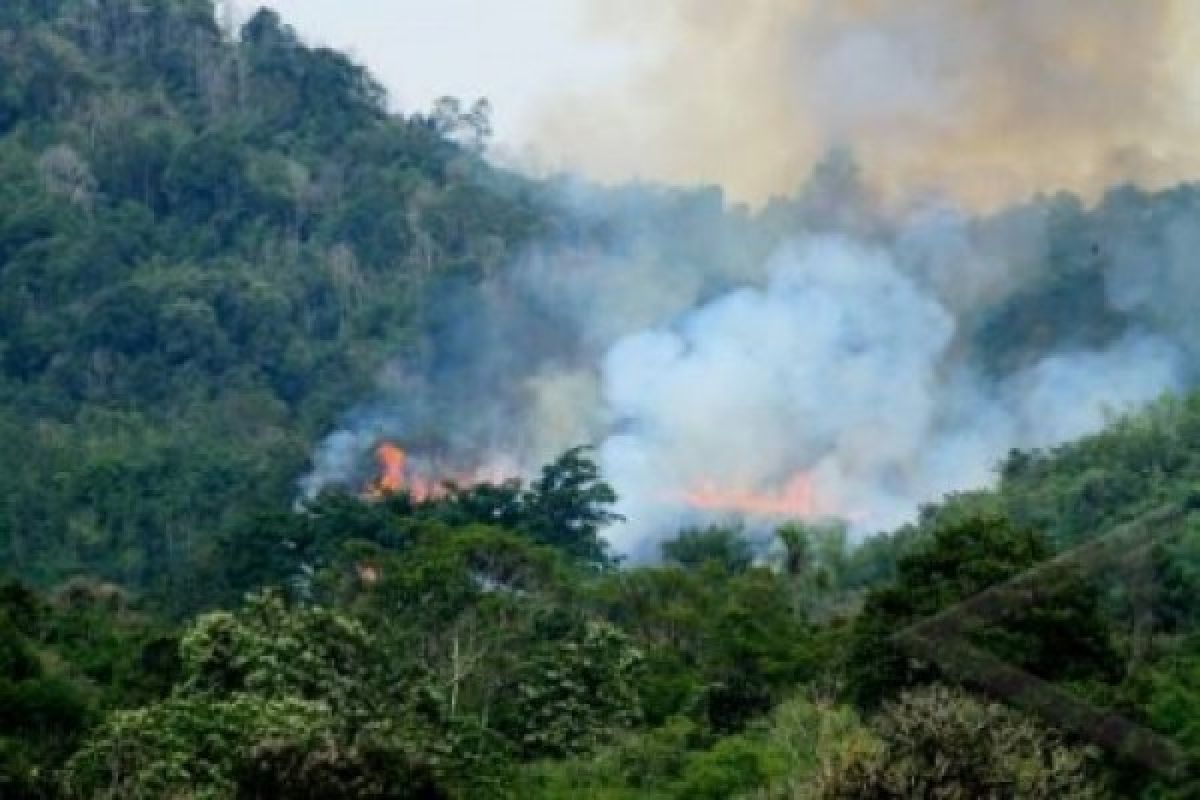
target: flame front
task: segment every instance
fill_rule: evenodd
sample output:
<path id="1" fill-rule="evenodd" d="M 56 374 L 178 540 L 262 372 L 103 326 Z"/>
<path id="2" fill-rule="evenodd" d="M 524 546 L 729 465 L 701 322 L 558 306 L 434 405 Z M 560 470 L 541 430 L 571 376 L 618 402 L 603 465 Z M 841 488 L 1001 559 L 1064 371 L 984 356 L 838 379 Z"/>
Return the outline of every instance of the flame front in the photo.
<path id="1" fill-rule="evenodd" d="M 733 484 L 724 484 L 712 479 L 704 479 L 679 496 L 686 505 L 699 510 L 750 515 L 807 518 L 818 517 L 830 511 L 817 498 L 812 477 L 801 471 L 776 489 L 752 489 Z M 404 490 L 418 503 L 433 499 L 445 494 L 445 482 L 460 486 L 503 482 L 501 474 L 486 474 L 481 470 L 474 473 L 449 474 L 439 481 L 413 472 L 407 452 L 397 444 L 385 440 L 374 450 L 379 468 L 379 475 L 369 486 L 364 495 L 375 500 Z"/>
<path id="2" fill-rule="evenodd" d="M 499 483 L 507 478 L 499 470 L 487 471 L 482 469 L 471 471 L 435 470 L 423 459 L 411 460 L 406 450 L 393 442 L 385 441 L 376 446 L 375 454 L 380 473 L 368 486 L 364 492 L 365 497 L 377 500 L 391 494 L 406 492 L 415 502 L 424 502 L 446 496 L 449 485 L 463 487 L 486 483 Z"/>
<path id="3" fill-rule="evenodd" d="M 806 473 L 798 473 L 777 490 L 759 490 L 722 486 L 711 480 L 704 480 L 694 489 L 684 493 L 684 502 L 694 508 L 712 511 L 733 512 L 762 516 L 817 517 L 823 512 L 815 496 L 812 478 Z"/>
<path id="4" fill-rule="evenodd" d="M 406 488 L 406 478 L 407 454 L 402 448 L 390 442 L 383 442 L 376 448 L 376 457 L 379 463 L 380 473 L 370 492 L 374 496 L 398 492 Z"/>

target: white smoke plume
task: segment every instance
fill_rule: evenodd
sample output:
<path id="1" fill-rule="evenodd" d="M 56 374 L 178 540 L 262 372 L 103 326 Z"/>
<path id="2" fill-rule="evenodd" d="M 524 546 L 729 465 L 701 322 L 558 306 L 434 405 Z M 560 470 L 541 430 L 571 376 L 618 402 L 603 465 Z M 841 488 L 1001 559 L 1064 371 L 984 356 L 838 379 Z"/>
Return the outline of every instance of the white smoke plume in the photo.
<path id="1" fill-rule="evenodd" d="M 1094 431 L 1114 415 L 1135 409 L 1183 384 L 1182 355 L 1161 337 L 1131 333 L 1101 350 L 1055 353 L 996 383 L 953 359 L 955 319 L 949 310 L 902 273 L 891 253 L 838 237 L 818 237 L 787 245 L 772 259 L 765 288 L 737 290 L 684 315 L 667 326 L 621 339 L 603 361 L 604 408 L 612 426 L 600 449 L 601 464 L 621 494 L 630 525 L 614 534 L 617 549 L 638 554 L 643 544 L 698 516 L 684 501 L 689 490 L 708 481 L 766 491 L 784 486 L 796 473 L 807 473 L 815 500 L 810 512 L 845 516 L 859 531 L 888 529 L 909 520 L 917 506 L 949 491 L 989 484 L 995 463 L 1011 448 L 1051 445 Z"/>
<path id="2" fill-rule="evenodd" d="M 575 443 L 590 442 L 628 520 L 607 532 L 616 551 L 638 558 L 654 557 L 657 543 L 683 526 L 740 514 L 749 525 L 776 525 L 789 515 L 842 516 L 859 534 L 889 529 L 911 518 L 919 506 L 950 491 L 987 485 L 1009 449 L 1049 446 L 1097 430 L 1112 418 L 1191 384 L 1194 349 L 1186 298 L 1194 298 L 1189 245 L 1196 229 L 1186 207 L 1161 224 L 1167 235 L 1127 236 L 1107 224 L 1120 216 L 1120 192 L 1100 210 L 1088 212 L 1066 199 L 1051 199 L 981 219 L 944 207 L 925 208 L 897 223 L 877 215 L 851 169 L 840 184 L 820 183 L 821 171 L 793 203 L 775 206 L 752 218 L 724 206 L 718 195 L 639 189 L 610 193 L 574 188 L 564 202 L 572 212 L 604 218 L 612 228 L 602 243 L 543 243 L 485 285 L 445 292 L 421 358 L 396 362 L 375 401 L 358 410 L 320 446 L 302 488 L 309 495 L 330 484 L 361 485 L 374 443 L 395 437 L 432 464 L 527 474 Z M 1037 288 L 1081 258 L 1092 308 L 1039 307 Z M 1015 340 L 1010 356 L 992 340 Z"/>
<path id="3" fill-rule="evenodd" d="M 815 494 L 827 509 L 879 513 L 880 501 L 893 505 L 886 482 L 916 480 L 917 457 L 937 417 L 936 369 L 952 338 L 955 323 L 948 312 L 895 269 L 888 254 L 841 239 L 818 239 L 786 246 L 772 258 L 766 287 L 740 289 L 710 302 L 664 327 L 624 338 L 611 349 L 603 363 L 605 409 L 617 431 L 606 437 L 600 451 L 604 472 L 625 489 L 623 510 L 634 523 L 620 544 L 628 551 L 646 532 L 647 520 L 683 510 L 685 493 L 706 481 L 743 490 L 780 486 L 801 471 L 813 473 Z"/>

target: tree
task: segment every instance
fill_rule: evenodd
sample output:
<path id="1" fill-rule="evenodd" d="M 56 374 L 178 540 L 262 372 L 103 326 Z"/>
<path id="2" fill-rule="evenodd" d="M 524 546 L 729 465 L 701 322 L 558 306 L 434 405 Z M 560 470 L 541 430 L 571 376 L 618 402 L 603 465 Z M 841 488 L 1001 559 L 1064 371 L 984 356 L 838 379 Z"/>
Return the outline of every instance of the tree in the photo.
<path id="1" fill-rule="evenodd" d="M 487 98 L 479 98 L 464 112 L 460 99 L 449 96 L 444 96 L 437 99 L 430 114 L 430 120 L 439 133 L 461 143 L 471 152 L 482 153 L 493 132 L 491 121 L 491 105 Z"/>
<path id="2" fill-rule="evenodd" d="M 849 670 L 850 690 L 858 704 L 872 708 L 897 689 L 929 682 L 942 674 L 936 666 L 911 657 L 896 640 L 896 635 L 914 624 L 1027 570 L 1047 559 L 1051 551 L 1045 539 L 1028 530 L 1015 527 L 1004 516 L 985 510 L 967 509 L 961 513 L 953 510 L 933 520 L 925 542 L 898 561 L 896 583 L 869 591 L 862 614 L 855 620 Z M 1069 571 L 1055 571 L 1039 584 L 1033 597 L 1013 597 L 1012 609 L 998 624 L 970 626 L 964 635 L 1010 663 L 1046 679 L 1075 678 L 1109 678 L 1119 673 L 1120 664 L 1106 623 L 1100 612 L 1100 599 L 1096 589 Z M 1064 651 L 1073 654 L 1069 661 L 1059 657 Z"/>
<path id="3" fill-rule="evenodd" d="M 419 687 L 396 683 L 396 675 L 378 670 L 380 650 L 374 649 L 366 627 L 349 615 L 317 606 L 288 606 L 277 592 L 252 596 L 238 613 L 215 612 L 201 616 L 182 637 L 183 677 L 167 699 L 137 709 L 112 711 L 74 754 L 63 771 L 68 796 L 108 798 L 186 796 L 232 798 L 279 790 L 291 797 L 296 786 L 320 796 L 375 798 L 438 797 L 447 785 L 462 786 L 488 778 L 481 762 L 454 750 L 455 739 L 442 740 L 410 704 Z M 322 785 L 335 795 L 320 795 Z"/>
<path id="4" fill-rule="evenodd" d="M 640 718 L 639 686 L 641 654 L 629 637 L 604 621 L 584 621 L 578 629 L 536 648 L 510 684 L 500 693 L 497 723 L 511 732 L 520 751 L 525 757 L 559 756 L 591 750 L 621 730 L 635 724 Z"/>
<path id="5" fill-rule="evenodd" d="M 1060 736 L 1000 706 L 982 702 L 967 694 L 938 685 L 904 693 L 885 707 L 872 723 L 883 745 L 877 748 L 850 750 L 820 774 L 813 796 L 825 800 L 944 798 L 951 800 L 1087 800 L 1105 796 L 1093 779 L 1090 754 L 1066 744 Z"/>
<path id="6" fill-rule="evenodd" d="M 599 533 L 603 527 L 620 520 L 620 516 L 609 510 L 617 499 L 612 487 L 603 481 L 587 447 L 577 447 L 569 450 L 541 470 L 541 474 L 526 487 L 518 481 L 462 487 L 452 486 L 445 498 L 417 510 L 418 516 L 429 516 L 453 525 L 493 525 L 520 532 L 537 543 L 555 548 L 580 564 L 596 568 L 610 566 L 613 562 Z"/>
<path id="7" fill-rule="evenodd" d="M 313 442 L 366 393 L 383 363 L 425 338 L 435 290 L 444 277 L 496 266 L 536 232 L 549 213 L 538 184 L 490 167 L 472 147 L 432 128 L 424 117 L 389 113 L 382 89 L 362 66 L 331 49 L 306 46 L 274 11 L 254 13 L 238 37 L 223 36 L 210 0 L 21 1 L 0 10 L 0 333 L 0 422 L 9 443 L 0 462 L 0 552 L 12 568 L 47 586 L 84 572 L 151 593 L 183 614 L 272 582 L 294 580 L 293 557 L 253 534 L 251 518 L 287 511 Z M 488 133 L 487 103 L 459 109 L 463 133 L 482 141 Z M 222 559 L 243 534 L 248 534 L 248 556 L 226 571 Z"/>
<path id="8" fill-rule="evenodd" d="M 57 772 L 108 708 L 160 698 L 176 674 L 172 660 L 159 658 L 164 644 L 173 644 L 158 625 L 133 612 L 116 588 L 80 580 L 72 583 L 50 598 L 21 584 L 0 579 L 0 796 L 40 800 L 59 796 L 55 783 Z"/>
<path id="9" fill-rule="evenodd" d="M 715 563 L 731 573 L 743 572 L 753 564 L 754 554 L 752 545 L 739 530 L 716 526 L 703 529 L 686 529 L 674 538 L 661 543 L 663 559 L 693 570 L 707 563 Z"/>
<path id="10" fill-rule="evenodd" d="M 601 479 L 598 467 L 589 456 L 589 447 L 576 447 L 568 451 L 542 470 L 541 474 L 529 487 L 522 500 L 524 519 L 519 527 L 536 541 L 558 548 L 584 563 L 599 566 L 611 563 L 606 542 L 598 536 L 602 527 L 621 520 L 620 516 L 609 510 L 618 498 L 612 488 Z"/>

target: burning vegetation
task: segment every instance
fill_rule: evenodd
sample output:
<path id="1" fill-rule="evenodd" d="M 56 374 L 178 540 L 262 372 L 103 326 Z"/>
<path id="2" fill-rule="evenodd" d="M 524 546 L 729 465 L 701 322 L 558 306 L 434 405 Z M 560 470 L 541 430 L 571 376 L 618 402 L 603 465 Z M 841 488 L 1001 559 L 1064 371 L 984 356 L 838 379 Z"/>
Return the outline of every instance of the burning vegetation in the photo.
<path id="1" fill-rule="evenodd" d="M 405 492 L 416 502 L 424 502 L 444 494 L 446 483 L 457 483 L 449 479 L 440 480 L 416 473 L 406 450 L 395 442 L 385 441 L 376 446 L 375 455 L 378 467 L 378 473 L 362 494 L 368 499 L 379 500 L 396 493 Z"/>
<path id="2" fill-rule="evenodd" d="M 835 510 L 817 496 L 812 476 L 805 472 L 799 472 L 778 486 L 757 487 L 729 478 L 706 478 L 696 482 L 692 488 L 671 497 L 667 502 L 695 511 L 744 516 L 750 518 L 787 518 L 808 519 L 837 515 Z M 405 448 L 391 441 L 383 441 L 373 450 L 378 472 L 361 494 L 367 499 L 380 500 L 397 493 L 406 492 L 415 502 L 424 502 L 444 496 L 450 488 L 502 483 L 513 478 L 496 469 L 449 470 L 419 467 L 417 459 L 411 458 Z"/>
<path id="3" fill-rule="evenodd" d="M 513 480 L 513 472 L 495 465 L 469 468 L 455 468 L 440 463 L 434 458 L 411 457 L 409 451 L 393 441 L 384 440 L 373 449 L 378 472 L 361 493 L 365 499 L 378 500 L 397 493 L 406 493 L 413 501 L 421 503 L 444 497 L 455 487 L 463 488 L 488 484 L 498 485 Z"/>
<path id="4" fill-rule="evenodd" d="M 699 510 L 740 513 L 751 516 L 810 518 L 822 515 L 826 512 L 816 496 L 811 476 L 803 472 L 795 475 L 777 489 L 759 489 L 719 483 L 711 479 L 703 481 L 694 489 L 684 494 L 683 498 L 686 505 Z"/>

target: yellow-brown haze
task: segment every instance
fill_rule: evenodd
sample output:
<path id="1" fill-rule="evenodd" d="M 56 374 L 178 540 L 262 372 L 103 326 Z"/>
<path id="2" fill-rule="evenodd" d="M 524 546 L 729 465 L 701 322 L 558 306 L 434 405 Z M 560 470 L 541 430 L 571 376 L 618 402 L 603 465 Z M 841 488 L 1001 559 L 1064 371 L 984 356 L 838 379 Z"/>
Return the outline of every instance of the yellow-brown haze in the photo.
<path id="1" fill-rule="evenodd" d="M 829 146 L 849 146 L 885 194 L 894 199 L 928 191 L 943 192 L 978 208 L 988 208 L 1038 192 L 1067 188 L 1091 196 L 1111 184 L 1129 180 L 1156 187 L 1200 174 L 1200 70 L 1191 52 L 1200 41 L 1200 2 L 1189 0 L 659 0 L 593 0 L 590 34 L 636 44 L 645 57 L 626 82 L 600 94 L 564 95 L 545 111 L 536 142 L 551 161 L 613 181 L 633 176 L 679 183 L 717 183 L 736 198 L 753 201 L 793 190 Z"/>

